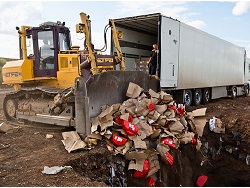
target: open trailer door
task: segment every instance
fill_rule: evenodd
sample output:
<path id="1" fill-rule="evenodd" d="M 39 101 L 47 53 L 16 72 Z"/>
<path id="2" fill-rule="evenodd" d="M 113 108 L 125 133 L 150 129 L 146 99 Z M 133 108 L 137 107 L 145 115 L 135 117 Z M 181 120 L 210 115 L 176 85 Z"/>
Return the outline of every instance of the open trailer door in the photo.
<path id="1" fill-rule="evenodd" d="M 178 69 L 178 64 L 179 60 L 178 56 L 179 50 L 180 41 L 179 38 L 179 34 L 180 22 L 164 16 L 161 16 L 160 35 L 160 46 L 161 66 L 160 70 L 161 72 L 161 87 L 177 87 Z"/>

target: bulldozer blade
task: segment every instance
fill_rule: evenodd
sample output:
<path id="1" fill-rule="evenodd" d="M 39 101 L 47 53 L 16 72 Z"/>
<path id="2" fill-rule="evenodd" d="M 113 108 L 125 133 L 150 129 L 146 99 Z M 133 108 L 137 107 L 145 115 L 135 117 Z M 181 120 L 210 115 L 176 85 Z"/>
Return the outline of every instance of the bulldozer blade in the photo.
<path id="1" fill-rule="evenodd" d="M 141 71 L 109 71 L 94 75 L 93 75 L 85 82 L 83 77 L 79 77 L 76 82 L 76 86 L 75 88 L 76 96 L 75 100 L 76 104 L 76 130 L 80 135 L 85 136 L 91 134 L 91 126 L 90 119 L 97 116 L 101 113 L 101 107 L 104 105 L 112 105 L 117 103 L 121 103 L 127 99 L 126 93 L 130 82 L 137 84 L 145 90 L 153 89 L 156 93 L 160 91 L 160 81 L 154 77 L 145 72 Z"/>

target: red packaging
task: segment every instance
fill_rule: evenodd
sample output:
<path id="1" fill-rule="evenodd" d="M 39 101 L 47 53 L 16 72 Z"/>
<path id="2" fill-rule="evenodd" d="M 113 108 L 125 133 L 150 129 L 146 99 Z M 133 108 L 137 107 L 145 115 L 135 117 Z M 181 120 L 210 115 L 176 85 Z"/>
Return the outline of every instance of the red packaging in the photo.
<path id="1" fill-rule="evenodd" d="M 169 146 L 170 148 L 175 149 L 176 149 L 176 147 L 173 140 L 172 139 L 168 137 L 169 138 L 164 138 L 161 140 L 161 144 L 162 143 Z"/>
<path id="2" fill-rule="evenodd" d="M 184 108 L 181 107 L 177 109 L 180 115 L 184 116 L 184 110 L 185 112 Z"/>
<path id="3" fill-rule="evenodd" d="M 198 177 L 196 184 L 197 182 L 197 186 L 202 187 L 204 186 L 208 178 L 208 176 L 202 175 L 200 177 L 199 175 L 199 179 Z"/>
<path id="4" fill-rule="evenodd" d="M 148 186 L 151 187 L 155 187 L 155 182 L 154 178 L 150 177 L 148 179 Z"/>
<path id="5" fill-rule="evenodd" d="M 129 115 L 128 120 L 130 122 L 132 122 L 133 119 L 131 115 Z"/>
<path id="6" fill-rule="evenodd" d="M 192 139 L 192 144 L 196 145 L 197 144 L 197 140 L 194 136 Z"/>
<path id="7" fill-rule="evenodd" d="M 132 124 L 132 123 L 125 120 L 122 122 L 122 124 L 123 130 L 129 135 L 136 135 L 138 132 L 138 127 L 134 124 Z"/>
<path id="8" fill-rule="evenodd" d="M 112 142 L 114 144 L 118 146 L 122 146 L 126 143 L 127 139 L 128 138 L 124 138 L 124 137 L 113 134 L 112 135 L 110 139 Z"/>
<path id="9" fill-rule="evenodd" d="M 174 161 L 174 160 L 172 156 L 169 152 L 166 152 L 165 154 L 166 158 L 170 165 L 173 165 Z"/>
<path id="10" fill-rule="evenodd" d="M 136 170 L 133 175 L 135 178 L 142 178 L 146 176 L 149 171 L 150 167 L 150 164 L 148 160 L 146 159 L 145 158 L 143 166 L 143 170 L 141 171 Z"/>
<path id="11" fill-rule="evenodd" d="M 170 105 L 169 107 L 175 111 L 177 110 L 177 107 L 174 105 Z"/>
<path id="12" fill-rule="evenodd" d="M 115 120 L 115 123 L 120 124 L 122 124 L 123 120 L 121 119 L 119 118 L 121 117 L 117 117 Z"/>
<path id="13" fill-rule="evenodd" d="M 153 111 L 155 109 L 155 105 L 151 102 L 148 106 L 148 110 L 151 111 Z"/>

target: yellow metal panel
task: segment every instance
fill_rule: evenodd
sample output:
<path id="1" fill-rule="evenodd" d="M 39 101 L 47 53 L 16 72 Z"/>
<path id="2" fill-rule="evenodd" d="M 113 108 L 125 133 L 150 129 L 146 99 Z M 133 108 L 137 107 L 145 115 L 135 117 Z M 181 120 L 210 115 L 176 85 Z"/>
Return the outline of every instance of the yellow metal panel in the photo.
<path id="1" fill-rule="evenodd" d="M 39 82 L 42 82 L 43 87 L 44 86 L 56 87 L 57 88 L 64 89 L 64 88 L 59 86 L 58 81 L 55 79 L 50 79 L 48 80 L 39 80 Z"/>
<path id="2" fill-rule="evenodd" d="M 77 69 L 79 62 L 78 57 L 72 57 L 72 67 L 76 67 Z"/>
<path id="3" fill-rule="evenodd" d="M 27 60 L 20 60 L 7 62 L 3 67 L 2 70 L 3 80 L 3 84 L 17 84 L 22 83 L 27 79 L 31 79 L 34 77 L 33 70 L 33 60 L 25 59 Z"/>
<path id="4" fill-rule="evenodd" d="M 74 86 L 75 78 L 79 76 L 78 73 L 78 71 L 58 71 L 57 74 L 57 78 L 59 86 L 59 88 L 63 88 L 63 89 L 65 88 L 72 87 Z"/>
<path id="5" fill-rule="evenodd" d="M 34 65 L 33 60 L 26 59 L 26 61 L 25 59 L 22 65 L 22 79 L 24 80 L 34 78 L 33 65 L 33 63 Z"/>
<path id="6" fill-rule="evenodd" d="M 77 53 L 73 53 L 75 54 L 58 54 L 58 58 L 59 60 L 58 64 L 59 66 L 59 70 L 57 73 L 57 79 L 59 87 L 64 89 L 65 88 L 72 87 L 74 86 L 75 78 L 79 76 L 78 73 L 78 69 L 80 61 L 80 55 Z"/>
<path id="7" fill-rule="evenodd" d="M 60 68 L 68 68 L 68 58 L 66 57 L 60 57 Z"/>
<path id="8" fill-rule="evenodd" d="M 6 68 L 4 67 L 2 68 L 3 84 L 19 83 L 23 82 L 22 81 L 22 79 L 21 66 L 17 67 L 16 66 L 14 67 L 10 67 Z"/>
<path id="9" fill-rule="evenodd" d="M 77 54 L 58 54 L 58 58 L 59 62 L 58 63 L 59 71 L 74 71 L 78 70 L 78 68 L 80 61 L 80 56 L 77 52 Z"/>

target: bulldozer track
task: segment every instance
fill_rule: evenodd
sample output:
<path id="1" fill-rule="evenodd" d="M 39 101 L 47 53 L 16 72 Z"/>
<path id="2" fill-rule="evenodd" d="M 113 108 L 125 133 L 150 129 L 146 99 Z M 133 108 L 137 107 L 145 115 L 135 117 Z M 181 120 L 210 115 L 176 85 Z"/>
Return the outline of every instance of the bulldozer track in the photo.
<path id="1" fill-rule="evenodd" d="M 3 102 L 3 111 L 7 121 L 16 122 L 15 115 L 16 111 L 18 108 L 18 101 L 22 98 L 28 98 L 32 96 L 32 95 L 36 95 L 41 99 L 45 98 L 46 97 L 52 100 L 57 94 L 63 92 L 63 90 L 58 88 L 42 86 L 43 87 L 25 88 L 26 87 L 19 89 L 21 90 L 13 91 L 12 91 L 6 94 L 6 95 Z"/>
<path id="2" fill-rule="evenodd" d="M 21 90 L 13 91 L 12 91 L 6 94 L 6 97 L 9 96 L 7 97 L 11 96 L 13 98 L 20 98 L 18 97 L 23 96 L 27 93 L 34 94 L 40 94 L 44 93 L 48 95 L 54 96 L 60 92 L 64 91 L 61 89 L 56 88 L 52 87 L 48 87 L 44 86 L 43 87 L 39 87 L 31 88 L 30 87 L 26 88 L 25 87 L 20 89 Z"/>

